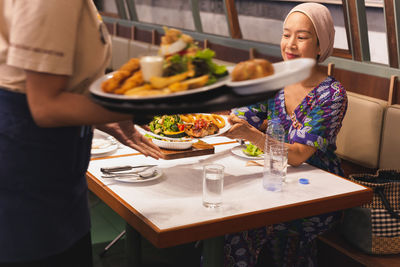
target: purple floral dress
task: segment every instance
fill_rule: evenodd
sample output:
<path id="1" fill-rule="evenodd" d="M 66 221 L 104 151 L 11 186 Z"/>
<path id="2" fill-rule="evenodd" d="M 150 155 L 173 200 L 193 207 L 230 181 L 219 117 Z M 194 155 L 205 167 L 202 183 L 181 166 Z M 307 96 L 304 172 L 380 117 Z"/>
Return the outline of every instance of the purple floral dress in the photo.
<path id="1" fill-rule="evenodd" d="M 342 121 L 347 109 L 347 97 L 345 89 L 337 80 L 330 76 L 311 91 L 296 108 L 292 114 L 286 113 L 284 93 L 283 89 L 278 92 L 275 97 L 253 105 L 232 110 L 236 115 L 245 120 L 258 129 L 265 119 L 269 120 L 278 117 L 285 128 L 286 134 L 286 142 L 291 143 L 297 142 L 317 148 L 316 152 L 308 159 L 307 163 L 336 174 L 343 176 L 343 172 L 340 166 L 340 161 L 334 152 L 336 148 L 336 137 L 341 127 Z M 268 266 L 316 266 L 316 260 L 315 238 L 330 228 L 339 218 L 339 213 L 330 213 L 277 224 L 225 236 L 225 266 L 246 267 L 256 266 L 257 259 L 262 249 L 263 258 L 267 258 Z"/>

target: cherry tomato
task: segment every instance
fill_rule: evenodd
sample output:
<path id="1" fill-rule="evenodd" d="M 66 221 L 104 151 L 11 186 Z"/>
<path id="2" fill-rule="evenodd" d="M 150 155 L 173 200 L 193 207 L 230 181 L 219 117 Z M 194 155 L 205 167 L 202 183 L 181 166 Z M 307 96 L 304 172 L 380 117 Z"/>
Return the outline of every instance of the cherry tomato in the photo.
<path id="1" fill-rule="evenodd" d="M 177 124 L 179 131 L 184 131 L 185 127 L 185 125 L 183 124 L 178 124 L 180 123 Z"/>

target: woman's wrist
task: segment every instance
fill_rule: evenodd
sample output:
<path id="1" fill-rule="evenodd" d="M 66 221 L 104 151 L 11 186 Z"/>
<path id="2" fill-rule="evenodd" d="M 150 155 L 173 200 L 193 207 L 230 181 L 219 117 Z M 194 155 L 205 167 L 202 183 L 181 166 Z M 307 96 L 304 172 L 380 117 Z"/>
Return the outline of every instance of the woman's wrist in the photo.
<path id="1" fill-rule="evenodd" d="M 256 130 L 255 129 L 252 140 L 251 142 L 259 148 L 259 149 L 264 150 L 265 142 L 266 135 L 263 132 Z"/>

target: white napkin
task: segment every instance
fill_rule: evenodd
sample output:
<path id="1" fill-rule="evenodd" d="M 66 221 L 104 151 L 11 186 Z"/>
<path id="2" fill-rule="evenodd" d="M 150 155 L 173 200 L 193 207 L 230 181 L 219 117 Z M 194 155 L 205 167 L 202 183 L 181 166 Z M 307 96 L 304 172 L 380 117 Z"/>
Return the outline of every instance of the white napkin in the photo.
<path id="1" fill-rule="evenodd" d="M 246 165 L 247 166 L 264 166 L 264 160 L 251 160 L 247 162 Z"/>

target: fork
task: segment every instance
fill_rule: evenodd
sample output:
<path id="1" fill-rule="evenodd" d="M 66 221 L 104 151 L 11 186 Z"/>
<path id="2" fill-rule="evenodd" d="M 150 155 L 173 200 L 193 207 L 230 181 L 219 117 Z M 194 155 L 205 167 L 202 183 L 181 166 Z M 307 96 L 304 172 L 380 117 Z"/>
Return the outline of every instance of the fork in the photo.
<path id="1" fill-rule="evenodd" d="M 125 166 L 120 166 L 104 168 L 100 168 L 101 172 L 107 174 L 117 174 L 118 172 L 131 170 L 137 168 L 144 168 L 139 171 L 123 172 L 126 173 L 135 173 L 142 172 L 150 168 L 157 166 L 158 165 L 147 165 L 133 166 L 127 165 Z"/>
<path id="2" fill-rule="evenodd" d="M 155 169 L 150 172 L 129 173 L 109 174 L 100 176 L 103 178 L 128 178 L 139 177 L 143 179 L 145 179 L 153 177 L 157 172 L 157 170 Z"/>

